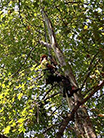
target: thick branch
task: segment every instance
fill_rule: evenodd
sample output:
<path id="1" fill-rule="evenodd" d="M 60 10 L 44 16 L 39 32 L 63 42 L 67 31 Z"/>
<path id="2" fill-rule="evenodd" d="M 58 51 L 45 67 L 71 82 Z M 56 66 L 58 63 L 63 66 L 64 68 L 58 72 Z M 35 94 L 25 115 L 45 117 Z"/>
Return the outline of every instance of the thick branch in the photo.
<path id="1" fill-rule="evenodd" d="M 61 138 L 63 135 L 63 133 L 65 129 L 69 122 L 70 120 L 71 122 L 72 118 L 71 114 L 68 114 L 66 118 L 64 118 L 60 126 L 59 131 L 56 136 L 56 138 Z"/>
<path id="2" fill-rule="evenodd" d="M 62 135 L 63 137 L 63 133 L 65 129 L 69 122 L 70 121 L 73 119 L 74 115 L 80 106 L 82 105 L 96 93 L 94 92 L 96 92 L 101 89 L 104 85 L 104 80 L 100 85 L 96 86 L 94 90 L 84 99 L 80 102 L 77 103 L 77 104 L 73 109 L 70 115 L 66 115 L 68 116 L 63 120 L 59 129 L 59 133 L 58 131 L 56 138 L 61 138 Z"/>
<path id="3" fill-rule="evenodd" d="M 47 26 L 49 34 L 49 36 L 51 44 L 56 44 L 56 40 L 53 28 L 51 21 L 49 20 L 48 16 L 44 10 L 45 9 L 42 9 L 42 13 L 43 17 L 45 20 L 45 22 Z"/>

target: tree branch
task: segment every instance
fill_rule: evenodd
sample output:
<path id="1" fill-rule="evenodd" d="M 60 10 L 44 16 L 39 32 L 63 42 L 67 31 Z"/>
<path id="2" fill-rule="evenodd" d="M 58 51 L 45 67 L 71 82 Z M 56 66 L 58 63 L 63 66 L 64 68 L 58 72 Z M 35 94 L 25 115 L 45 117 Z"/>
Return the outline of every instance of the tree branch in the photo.
<path id="1" fill-rule="evenodd" d="M 63 137 L 63 133 L 65 129 L 69 122 L 70 121 L 73 119 L 74 115 L 80 106 L 82 105 L 96 93 L 94 92 L 96 92 L 101 89 L 104 85 L 104 81 L 102 81 L 102 83 L 95 87 L 93 91 L 84 99 L 80 102 L 77 103 L 77 104 L 73 109 L 70 115 L 68 114 L 67 116 L 62 122 L 60 126 L 59 131 L 57 134 L 56 138 L 61 138 L 62 135 Z"/>
<path id="2" fill-rule="evenodd" d="M 63 133 L 65 129 L 69 122 L 70 121 L 72 120 L 72 116 L 69 114 L 66 115 L 68 116 L 64 118 L 59 128 L 59 132 L 57 133 L 56 138 L 61 138 L 63 135 Z"/>
<path id="3" fill-rule="evenodd" d="M 31 52 L 35 49 L 38 44 L 38 43 L 34 46 L 36 47 L 33 47 L 27 55 L 26 59 L 24 61 L 18 70 L 13 74 L 12 75 L 13 78 L 22 68 L 23 67 L 30 56 Z"/>
<path id="4" fill-rule="evenodd" d="M 55 93 L 49 96 L 45 99 L 44 100 L 45 102 L 48 98 L 49 99 L 59 94 L 61 92 L 56 92 L 58 93 Z"/>
<path id="5" fill-rule="evenodd" d="M 86 98 L 81 101 L 81 106 L 83 104 L 89 99 L 99 90 L 104 86 L 104 81 L 102 81 L 102 83 L 97 85 L 94 89 Z"/>
<path id="6" fill-rule="evenodd" d="M 45 94 L 42 99 L 43 101 L 45 99 L 46 95 L 50 94 L 49 93 L 53 88 L 52 86 Z"/>
<path id="7" fill-rule="evenodd" d="M 86 76 L 84 80 L 80 89 L 80 91 L 81 91 L 84 85 L 88 78 L 91 73 L 92 69 L 91 71 L 92 65 L 92 64 L 94 61 L 99 52 L 97 52 L 92 59 L 88 68 Z M 99 62 L 97 60 L 97 63 L 95 65 Z M 94 67 L 95 67 L 95 66 L 94 65 Z"/>
<path id="8" fill-rule="evenodd" d="M 50 130 L 56 126 L 60 125 L 59 124 L 55 124 L 51 126 L 46 129 L 42 134 L 44 134 L 48 131 Z"/>
<path id="9" fill-rule="evenodd" d="M 54 111 L 53 111 L 49 117 L 50 117 L 63 105 L 58 106 Z"/>
<path id="10" fill-rule="evenodd" d="M 78 2 L 65 2 L 65 4 L 79 4 L 90 5 L 88 3 L 84 3 L 80 1 Z"/>

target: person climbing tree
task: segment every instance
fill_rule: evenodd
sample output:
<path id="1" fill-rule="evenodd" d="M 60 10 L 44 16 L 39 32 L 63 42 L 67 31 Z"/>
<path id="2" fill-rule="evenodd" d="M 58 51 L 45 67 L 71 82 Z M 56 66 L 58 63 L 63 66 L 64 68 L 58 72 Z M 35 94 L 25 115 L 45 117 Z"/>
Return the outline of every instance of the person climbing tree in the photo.
<path id="1" fill-rule="evenodd" d="M 66 97 L 66 92 L 69 98 L 70 97 L 74 94 L 72 93 L 76 93 L 79 89 L 77 89 L 73 86 L 71 86 L 70 80 L 67 78 L 69 77 L 66 77 L 58 73 L 56 73 L 57 68 L 48 61 L 48 59 L 47 55 L 42 55 L 40 59 L 40 62 L 43 73 L 46 81 L 46 85 L 49 84 L 53 85 L 54 83 L 55 82 L 60 83 L 63 87 L 63 97 Z"/>

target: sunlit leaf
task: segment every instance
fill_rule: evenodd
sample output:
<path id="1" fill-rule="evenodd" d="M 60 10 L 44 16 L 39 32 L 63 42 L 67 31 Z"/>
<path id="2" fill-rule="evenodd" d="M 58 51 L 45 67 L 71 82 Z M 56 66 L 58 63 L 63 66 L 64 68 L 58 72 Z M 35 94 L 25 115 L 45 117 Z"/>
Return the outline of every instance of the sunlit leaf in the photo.
<path id="1" fill-rule="evenodd" d="M 85 30 L 89 28 L 88 27 L 86 24 L 84 27 Z"/>
<path id="2" fill-rule="evenodd" d="M 18 97 L 19 101 L 22 97 L 23 95 L 23 93 L 19 93 Z"/>
<path id="3" fill-rule="evenodd" d="M 11 126 L 7 126 L 4 130 L 4 134 L 8 134 L 11 128 Z"/>
<path id="4" fill-rule="evenodd" d="M 22 118 L 21 117 L 18 121 L 18 123 L 22 123 L 27 119 Z"/>

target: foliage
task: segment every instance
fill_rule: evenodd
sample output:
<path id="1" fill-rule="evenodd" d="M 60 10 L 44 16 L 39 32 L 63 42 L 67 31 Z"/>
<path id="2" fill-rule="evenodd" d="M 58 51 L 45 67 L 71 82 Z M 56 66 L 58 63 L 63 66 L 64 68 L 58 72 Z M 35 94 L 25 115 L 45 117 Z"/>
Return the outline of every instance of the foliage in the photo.
<path id="1" fill-rule="evenodd" d="M 66 115 L 69 111 L 66 101 L 59 92 L 60 90 L 59 86 L 55 86 L 52 90 L 50 85 L 45 86 L 43 76 L 39 67 L 40 57 L 43 53 L 48 54 L 48 49 L 40 44 L 40 39 L 49 42 L 48 34 L 41 12 L 41 5 L 47 13 L 53 25 L 58 43 L 65 56 L 67 61 L 71 64 L 74 74 L 76 77 L 79 87 L 83 85 L 82 94 L 86 97 L 90 92 L 91 89 L 104 79 L 104 11 L 104 2 L 101 0 L 92 1 L 94 0 L 84 1 L 83 0 L 74 2 L 66 0 L 57 1 L 51 0 L 44 0 L 42 3 L 38 0 L 29 0 L 7 0 L 1 2 L 0 21 L 0 89 L 0 132 L 8 136 L 13 137 L 19 137 L 21 133 L 24 133 L 24 136 L 29 137 L 31 136 L 44 138 L 46 133 L 49 137 L 55 137 L 61 121 Z M 103 95 L 104 89 L 101 89 L 90 99 L 85 103 L 86 108 L 87 108 L 94 125 L 97 135 L 104 136 L 104 111 L 104 97 Z M 74 137 L 75 133 L 74 133 L 73 129 L 67 128 L 65 132 L 65 137 Z M 73 128 L 73 122 L 70 122 L 70 127 Z M 51 51 L 52 55 L 55 56 L 54 52 Z M 39 116 L 39 123 L 36 121 Z M 89 76 L 87 77 L 88 72 Z M 84 79 L 85 81 L 83 86 Z"/>

